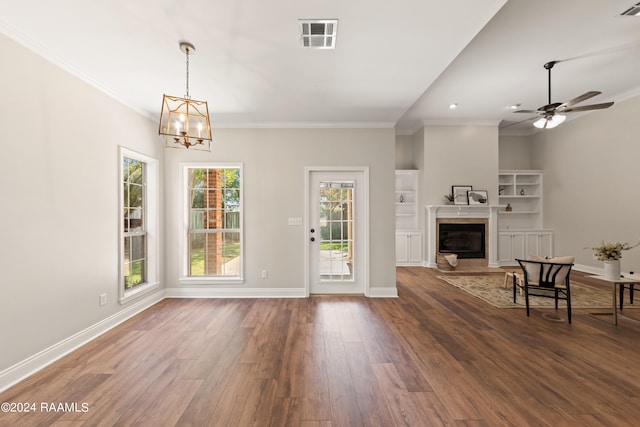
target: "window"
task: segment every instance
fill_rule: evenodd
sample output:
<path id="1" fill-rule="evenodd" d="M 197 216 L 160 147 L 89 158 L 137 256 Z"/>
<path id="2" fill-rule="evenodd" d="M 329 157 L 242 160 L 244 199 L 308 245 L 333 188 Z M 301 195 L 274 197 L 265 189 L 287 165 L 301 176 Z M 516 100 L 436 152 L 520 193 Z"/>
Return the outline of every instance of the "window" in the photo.
<path id="1" fill-rule="evenodd" d="M 121 175 L 121 214 L 120 259 L 120 301 L 123 302 L 147 289 L 157 286 L 157 182 L 157 164 L 155 160 L 134 152 L 121 148 L 120 153 Z"/>
<path id="2" fill-rule="evenodd" d="M 242 201 L 241 168 L 236 166 L 185 167 L 185 184 L 188 215 L 185 246 L 186 254 L 185 276 L 190 278 L 238 280 L 242 280 Z"/>
<path id="3" fill-rule="evenodd" d="M 123 213 L 124 217 L 123 232 L 123 238 L 124 258 L 123 263 L 124 285 L 126 290 L 147 282 L 146 270 L 147 266 L 146 228 L 145 219 L 146 164 L 139 160 L 124 156 L 123 161 Z"/>

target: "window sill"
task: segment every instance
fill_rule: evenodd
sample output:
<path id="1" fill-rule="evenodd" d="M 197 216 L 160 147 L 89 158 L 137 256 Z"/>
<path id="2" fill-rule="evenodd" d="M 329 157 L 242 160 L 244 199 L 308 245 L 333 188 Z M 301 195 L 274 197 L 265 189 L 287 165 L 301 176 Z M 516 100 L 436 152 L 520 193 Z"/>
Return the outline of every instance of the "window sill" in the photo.
<path id="1" fill-rule="evenodd" d="M 146 295 L 159 288 L 159 282 L 155 282 L 151 283 L 148 283 L 141 285 L 129 290 L 126 290 L 119 300 L 120 304 L 123 305 L 144 295 Z"/>
<path id="2" fill-rule="evenodd" d="M 179 285 L 240 285 L 244 284 L 244 279 L 241 277 L 183 277 L 178 279 Z"/>

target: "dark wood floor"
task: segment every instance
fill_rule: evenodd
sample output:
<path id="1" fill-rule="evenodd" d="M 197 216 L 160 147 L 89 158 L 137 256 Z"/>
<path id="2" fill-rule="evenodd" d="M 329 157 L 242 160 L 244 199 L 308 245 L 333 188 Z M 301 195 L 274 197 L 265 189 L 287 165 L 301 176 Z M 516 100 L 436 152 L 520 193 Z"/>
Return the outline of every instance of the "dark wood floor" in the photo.
<path id="1" fill-rule="evenodd" d="M 1 394 L 0 402 L 35 402 L 38 406 L 36 413 L 16 414 L 0 413 L 0 426 L 172 425 L 223 426 L 637 426 L 640 420 L 640 323 L 622 319 L 617 327 L 588 314 L 587 310 L 574 310 L 573 324 L 553 321 L 542 315 L 554 310 L 534 310 L 528 319 L 522 309 L 497 309 L 437 279 L 438 271 L 421 268 L 398 268 L 399 299 L 377 299 L 349 296 L 316 297 L 304 299 L 167 299 Z M 77 403 L 77 412 L 41 412 L 40 403 Z M 624 310 L 638 319 L 640 310 Z M 572 277 L 589 283 L 578 271 Z"/>

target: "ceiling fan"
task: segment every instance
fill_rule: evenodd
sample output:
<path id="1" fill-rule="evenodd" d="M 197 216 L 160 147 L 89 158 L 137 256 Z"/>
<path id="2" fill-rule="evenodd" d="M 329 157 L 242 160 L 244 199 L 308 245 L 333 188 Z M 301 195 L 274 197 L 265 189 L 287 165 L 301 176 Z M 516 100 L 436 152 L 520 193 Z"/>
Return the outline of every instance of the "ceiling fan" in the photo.
<path id="1" fill-rule="evenodd" d="M 551 70 L 558 61 L 552 61 L 544 64 L 544 68 L 548 70 L 548 104 L 541 107 L 536 110 L 518 110 L 513 112 L 520 113 L 536 114 L 538 116 L 523 121 L 538 119 L 533 125 L 542 129 L 555 127 L 563 122 L 566 118 L 564 113 L 585 111 L 601 109 L 606 109 L 615 103 L 610 101 L 605 103 L 576 106 L 575 105 L 602 93 L 598 91 L 590 91 L 568 101 L 563 103 L 551 103 Z"/>

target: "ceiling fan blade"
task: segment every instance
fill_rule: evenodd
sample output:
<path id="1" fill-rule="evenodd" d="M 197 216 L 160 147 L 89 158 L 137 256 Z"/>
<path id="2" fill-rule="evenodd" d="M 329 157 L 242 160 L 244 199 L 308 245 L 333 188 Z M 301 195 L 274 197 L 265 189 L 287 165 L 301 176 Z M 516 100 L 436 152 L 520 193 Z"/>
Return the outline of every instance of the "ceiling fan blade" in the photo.
<path id="1" fill-rule="evenodd" d="M 602 93 L 598 91 L 589 91 L 560 105 L 558 108 L 564 110 L 571 107 L 576 104 L 598 95 Z"/>
<path id="2" fill-rule="evenodd" d="M 538 114 L 541 112 L 537 110 L 517 110 L 513 112 L 516 113 L 523 113 L 534 114 Z"/>
<path id="3" fill-rule="evenodd" d="M 529 121 L 533 120 L 538 119 L 537 115 L 536 117 L 532 117 L 522 120 L 510 123 L 508 125 L 500 126 L 498 127 L 501 129 L 509 128 L 509 127 L 513 126 Z M 524 111 L 525 110 L 521 111 L 524 112 Z M 532 112 L 535 113 L 535 111 Z"/>
<path id="4" fill-rule="evenodd" d="M 562 112 L 576 112 L 594 110 L 600 109 L 604 109 L 608 108 L 614 104 L 614 102 L 606 102 L 608 103 L 594 104 L 564 109 Z"/>

